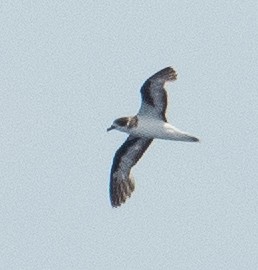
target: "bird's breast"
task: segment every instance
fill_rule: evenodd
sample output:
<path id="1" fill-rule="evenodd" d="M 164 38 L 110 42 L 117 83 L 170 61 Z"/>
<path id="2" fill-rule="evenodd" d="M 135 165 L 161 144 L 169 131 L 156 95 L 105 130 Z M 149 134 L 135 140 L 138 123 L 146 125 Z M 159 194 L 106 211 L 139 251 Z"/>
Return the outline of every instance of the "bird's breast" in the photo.
<path id="1" fill-rule="evenodd" d="M 167 130 L 166 123 L 165 122 L 158 119 L 144 118 L 140 118 L 139 120 L 138 118 L 138 123 L 137 127 L 130 129 L 130 134 L 137 136 L 151 138 L 165 138 L 167 135 Z"/>

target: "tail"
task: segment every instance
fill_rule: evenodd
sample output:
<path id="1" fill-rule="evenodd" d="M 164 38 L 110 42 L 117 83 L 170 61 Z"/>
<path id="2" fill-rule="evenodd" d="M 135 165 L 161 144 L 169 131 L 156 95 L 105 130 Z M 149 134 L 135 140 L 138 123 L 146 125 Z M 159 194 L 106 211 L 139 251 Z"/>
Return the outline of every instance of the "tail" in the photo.
<path id="1" fill-rule="evenodd" d="M 191 135 L 182 133 L 178 138 L 180 138 L 177 140 L 181 141 L 190 142 L 199 142 L 200 140 L 198 138 Z"/>
<path id="2" fill-rule="evenodd" d="M 120 180 L 116 179 L 110 183 L 110 199 L 112 207 L 116 207 L 121 206 L 122 203 L 125 203 L 126 199 L 130 197 L 135 188 L 135 185 L 134 178 L 130 175 L 127 180 Z"/>
<path id="3" fill-rule="evenodd" d="M 199 139 L 196 137 L 187 133 L 183 132 L 172 126 L 171 125 L 168 131 L 168 139 L 171 140 L 181 141 L 190 142 L 199 142 Z"/>

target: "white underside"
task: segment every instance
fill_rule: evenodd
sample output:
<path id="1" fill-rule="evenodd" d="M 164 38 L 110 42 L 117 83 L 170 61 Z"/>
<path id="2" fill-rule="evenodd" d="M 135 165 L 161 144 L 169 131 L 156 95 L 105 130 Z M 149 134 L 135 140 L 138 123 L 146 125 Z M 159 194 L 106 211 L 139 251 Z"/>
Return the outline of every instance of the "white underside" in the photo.
<path id="1" fill-rule="evenodd" d="M 158 119 L 140 116 L 138 116 L 138 126 L 127 131 L 130 134 L 136 136 L 150 138 L 155 138 L 168 140 L 185 141 L 193 141 L 194 136 L 192 136 L 186 133 L 181 131 L 170 124 Z"/>

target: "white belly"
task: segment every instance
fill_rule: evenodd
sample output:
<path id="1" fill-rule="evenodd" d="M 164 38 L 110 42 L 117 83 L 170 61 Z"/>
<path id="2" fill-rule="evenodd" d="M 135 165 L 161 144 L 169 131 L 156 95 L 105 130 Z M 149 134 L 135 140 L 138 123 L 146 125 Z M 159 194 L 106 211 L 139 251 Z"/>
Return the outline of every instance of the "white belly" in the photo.
<path id="1" fill-rule="evenodd" d="M 150 138 L 154 138 L 170 140 L 185 141 L 193 141 L 194 137 L 186 133 L 181 131 L 170 124 L 154 118 L 140 117 L 138 120 L 138 126 L 135 128 L 130 129 L 129 133 L 135 136 Z"/>
<path id="2" fill-rule="evenodd" d="M 130 134 L 137 136 L 152 138 L 169 139 L 170 135 L 171 135 L 170 130 L 172 131 L 171 128 L 174 128 L 169 124 L 164 122 L 156 119 L 147 118 L 143 118 L 141 117 L 138 122 L 138 126 L 137 127 L 130 130 Z"/>

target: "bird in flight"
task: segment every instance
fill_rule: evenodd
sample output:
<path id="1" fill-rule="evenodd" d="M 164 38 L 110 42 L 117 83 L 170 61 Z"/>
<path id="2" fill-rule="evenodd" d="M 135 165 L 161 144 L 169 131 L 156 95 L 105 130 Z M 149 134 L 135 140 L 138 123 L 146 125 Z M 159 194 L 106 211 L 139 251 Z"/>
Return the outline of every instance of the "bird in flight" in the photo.
<path id="1" fill-rule="evenodd" d="M 134 178 L 130 173 L 131 169 L 138 161 L 155 138 L 169 140 L 192 142 L 198 142 L 199 139 L 191 135 L 181 131 L 168 123 L 166 116 L 167 102 L 167 93 L 164 87 L 166 82 L 177 80 L 177 73 L 172 67 L 168 67 L 161 70 L 146 80 L 140 90 L 142 99 L 142 103 L 139 111 L 136 116 L 117 118 L 107 130 L 108 131 L 115 129 L 129 134 L 128 138 L 116 152 L 114 157 L 110 175 L 110 199 L 112 207 L 118 207 L 130 197 L 135 188 Z"/>

